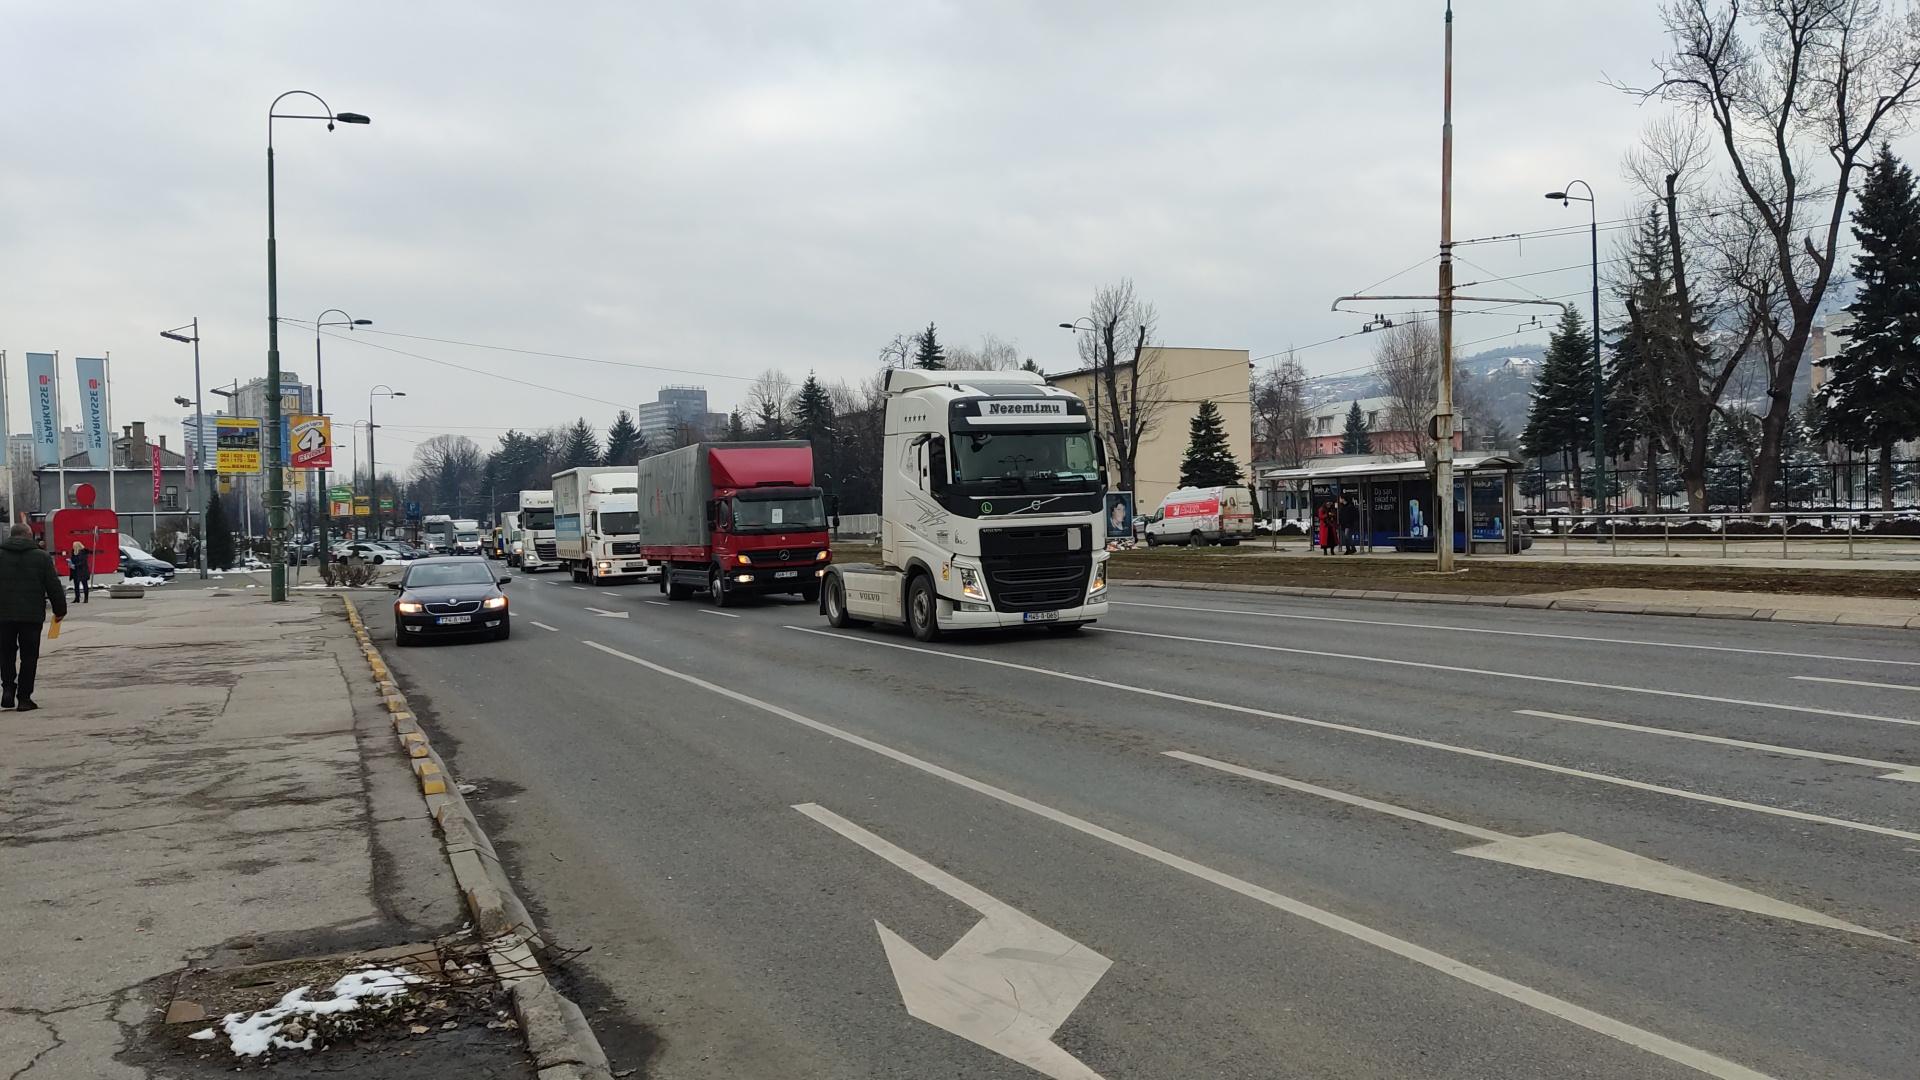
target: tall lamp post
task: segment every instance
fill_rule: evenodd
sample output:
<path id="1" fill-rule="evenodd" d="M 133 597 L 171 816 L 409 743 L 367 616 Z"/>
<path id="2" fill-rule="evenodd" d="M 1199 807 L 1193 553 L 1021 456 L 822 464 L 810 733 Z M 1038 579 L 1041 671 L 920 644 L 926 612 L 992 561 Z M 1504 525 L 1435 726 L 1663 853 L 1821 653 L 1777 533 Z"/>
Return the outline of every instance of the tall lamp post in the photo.
<path id="1" fill-rule="evenodd" d="M 380 513 L 375 455 L 375 430 L 373 401 L 375 397 L 397 398 L 406 396 L 405 392 L 394 390 L 386 384 L 379 384 L 369 390 L 368 403 L 368 454 L 370 513 L 373 518 L 374 532 L 373 539 L 380 539 Z"/>
<path id="2" fill-rule="evenodd" d="M 189 455 L 192 472 L 188 478 L 194 495 L 193 512 L 199 523 L 200 535 L 197 563 L 198 575 L 203 581 L 209 577 L 206 551 L 207 525 L 206 516 L 205 471 L 202 459 L 206 442 L 204 438 L 204 415 L 201 402 L 202 397 L 199 337 L 196 317 L 190 324 L 161 332 L 162 338 L 192 344 L 194 352 L 194 395 L 191 404 L 194 409 L 195 423 L 194 439 Z M 182 399 L 176 398 L 176 403 L 189 404 Z"/>
<path id="3" fill-rule="evenodd" d="M 344 326 L 351 330 L 355 327 L 373 325 L 371 320 L 355 319 L 343 310 L 335 308 L 321 312 L 314 322 L 316 370 L 316 412 L 323 417 L 327 416 L 324 400 L 324 373 L 322 351 L 322 328 L 330 326 Z M 323 565 L 329 561 L 329 527 L 332 509 L 327 487 L 327 468 L 317 469 L 314 487 L 325 511 L 319 515 L 318 558 Z M 338 314 L 342 319 L 331 322 L 324 321 L 329 314 Z M 329 443 L 331 438 L 329 421 Z"/>
<path id="4" fill-rule="evenodd" d="M 288 495 L 281 460 L 280 356 L 278 346 L 277 277 L 277 244 L 275 224 L 273 121 L 277 119 L 324 120 L 331 132 L 336 122 L 363 125 L 371 122 L 364 114 L 345 112 L 335 113 L 320 96 L 304 90 L 290 90 L 276 97 L 269 108 L 267 136 L 267 268 L 269 343 L 267 362 L 265 425 L 267 429 L 269 477 L 267 503 L 270 549 L 270 601 L 287 601 L 285 549 Z M 305 96 L 319 103 L 322 114 L 281 114 L 276 111 L 282 100 L 292 96 Z"/>
<path id="5" fill-rule="evenodd" d="M 1546 193 L 1545 198 L 1561 201 L 1564 206 L 1573 201 L 1588 202 L 1590 210 L 1590 243 L 1592 274 L 1593 402 L 1593 471 L 1596 509 L 1605 513 L 1607 494 L 1607 475 L 1605 457 L 1604 376 L 1601 355 L 1601 318 L 1599 294 L 1597 228 L 1597 205 L 1591 186 L 1583 180 L 1572 180 L 1563 190 Z M 1576 184 L 1585 189 L 1586 196 L 1572 194 L 1571 190 Z"/>
<path id="6" fill-rule="evenodd" d="M 1082 316 L 1072 322 L 1061 322 L 1058 326 L 1076 334 L 1082 329 L 1086 329 L 1093 344 L 1093 363 L 1090 381 L 1093 387 L 1094 407 L 1093 422 L 1096 433 L 1102 431 L 1100 424 L 1100 383 L 1098 327 L 1089 316 Z M 1082 322 L 1086 323 L 1085 327 L 1079 326 Z"/>

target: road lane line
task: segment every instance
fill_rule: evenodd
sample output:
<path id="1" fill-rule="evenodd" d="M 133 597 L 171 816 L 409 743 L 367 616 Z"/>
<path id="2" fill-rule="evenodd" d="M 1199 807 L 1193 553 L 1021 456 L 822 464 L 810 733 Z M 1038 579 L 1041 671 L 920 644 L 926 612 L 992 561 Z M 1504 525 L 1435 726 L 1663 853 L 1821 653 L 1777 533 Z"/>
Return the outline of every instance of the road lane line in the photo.
<path id="1" fill-rule="evenodd" d="M 718 611 L 706 608 L 696 609 L 705 614 L 722 617 L 739 618 L 738 614 L 727 612 Z"/>
<path id="2" fill-rule="evenodd" d="M 1846 685 L 1860 687 L 1899 690 L 1914 692 L 1920 692 L 1920 686 L 1814 676 L 1799 675 L 1790 677 L 1795 680 L 1822 683 Z"/>
<path id="3" fill-rule="evenodd" d="M 985 657 L 970 656 L 875 639 L 864 635 L 839 633 L 789 625 L 785 629 L 868 645 L 902 650 L 1033 673 L 1171 701 L 1364 736 L 1489 760 L 1711 804 L 1920 842 L 1920 833 L 1694 792 L 1636 780 L 1380 730 L 1287 714 L 1228 702 L 1222 702 Z"/>
<path id="4" fill-rule="evenodd" d="M 1772 1080 L 1764 1073 L 1568 1001 L 1356 921 L 1236 877 L 1126 835 L 867 738 L 729 688 L 592 641 L 581 642 L 588 647 L 793 722 L 1144 857 L 1181 872 L 1535 1010 L 1721 1080 Z"/>
<path id="5" fill-rule="evenodd" d="M 644 604 L 651 606 L 664 606 L 662 607 L 670 606 L 667 602 L 661 601 L 647 600 L 649 601 L 643 601 Z"/>
<path id="6" fill-rule="evenodd" d="M 1427 662 L 1219 639 L 1215 639 L 1104 627 L 1091 627 L 1095 632 L 1217 646 L 1337 659 L 1561 685 L 1625 692 L 1840 718 L 1865 720 L 1920 727 L 1918 720 L 1803 706 L 1738 699 L 1684 692 L 1476 668 Z"/>
<path id="7" fill-rule="evenodd" d="M 1455 850 L 1456 854 L 1808 924 L 1895 942 L 1901 939 L 1666 863 L 1566 832 L 1553 832 L 1531 836 L 1506 834 L 1201 755 L 1176 750 L 1163 752 L 1162 756 L 1470 836 L 1484 843 Z"/>
<path id="8" fill-rule="evenodd" d="M 1514 711 L 1519 715 L 1565 721 L 1754 750 L 1777 754 L 1855 765 L 1878 770 L 1890 770 L 1879 778 L 1920 782 L 1920 766 L 1844 755 L 1731 738 L 1539 710 L 1521 709 Z"/>
<path id="9" fill-rule="evenodd" d="M 1114 606 L 1235 615 L 1264 618 L 1398 628 L 1424 629 L 1466 633 L 1652 647 L 1664 649 L 1682 649 L 1868 664 L 1920 667 L 1920 661 L 1909 661 L 1726 646 L 1500 629 L 1491 628 L 1312 615 L 1228 608 L 1147 603 L 1115 600 L 1109 602 Z"/>
<path id="10" fill-rule="evenodd" d="M 581 591 L 588 591 L 585 586 L 577 585 L 572 585 L 571 588 Z"/>
<path id="11" fill-rule="evenodd" d="M 534 621 L 530 620 L 531 624 L 538 628 L 552 632 L 558 632 L 558 628 L 538 621 Z"/>

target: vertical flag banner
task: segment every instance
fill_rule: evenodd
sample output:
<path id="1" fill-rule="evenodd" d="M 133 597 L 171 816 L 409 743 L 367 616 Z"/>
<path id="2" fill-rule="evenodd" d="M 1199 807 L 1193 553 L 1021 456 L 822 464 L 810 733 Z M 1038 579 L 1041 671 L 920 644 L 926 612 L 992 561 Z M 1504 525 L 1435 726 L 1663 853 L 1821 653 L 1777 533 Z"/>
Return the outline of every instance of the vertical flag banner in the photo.
<path id="1" fill-rule="evenodd" d="M 50 467 L 59 464 L 60 456 L 58 407 L 56 393 L 57 364 L 54 353 L 26 353 L 31 412 L 33 459 L 36 467 Z"/>
<path id="2" fill-rule="evenodd" d="M 110 444 L 108 436 L 106 413 L 106 381 L 105 360 L 100 358 L 75 358 L 74 365 L 79 393 L 78 399 L 83 427 L 83 442 L 89 467 L 99 469 L 106 469 L 110 462 Z"/>
<path id="3" fill-rule="evenodd" d="M 151 445 L 151 460 L 153 487 L 153 499 L 156 506 L 160 499 L 162 488 L 162 453 L 158 445 Z"/>

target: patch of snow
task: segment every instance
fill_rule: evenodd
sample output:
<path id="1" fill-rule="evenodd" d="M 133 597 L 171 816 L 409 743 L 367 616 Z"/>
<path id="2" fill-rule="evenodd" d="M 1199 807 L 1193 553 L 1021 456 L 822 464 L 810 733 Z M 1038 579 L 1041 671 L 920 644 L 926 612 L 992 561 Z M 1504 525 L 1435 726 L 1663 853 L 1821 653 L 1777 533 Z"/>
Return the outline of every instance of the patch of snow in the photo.
<path id="1" fill-rule="evenodd" d="M 336 1015 L 357 1010 L 363 998 L 389 999 L 407 994 L 409 985 L 425 981 L 420 977 L 398 969 L 368 968 L 348 973 L 331 986 L 327 999 L 308 1000 L 309 985 L 298 987 L 284 995 L 276 1005 L 251 1013 L 232 1013 L 224 1017 L 220 1024 L 236 1057 L 256 1057 L 272 1049 L 312 1050 L 319 1033 L 312 1024 L 297 1024 L 304 1017 Z M 295 1040 L 281 1034 L 290 1021 L 305 1037 Z M 189 1037 L 197 1039 L 215 1037 L 212 1028 Z"/>
<path id="2" fill-rule="evenodd" d="M 207 1028 L 190 1034 L 188 1038 L 195 1040 L 204 1041 L 212 1040 L 218 1037 L 217 1034 L 213 1028 Z"/>
<path id="3" fill-rule="evenodd" d="M 157 577 L 123 577 L 119 583 L 123 584 L 150 587 L 162 586 L 169 583 L 164 579 Z"/>

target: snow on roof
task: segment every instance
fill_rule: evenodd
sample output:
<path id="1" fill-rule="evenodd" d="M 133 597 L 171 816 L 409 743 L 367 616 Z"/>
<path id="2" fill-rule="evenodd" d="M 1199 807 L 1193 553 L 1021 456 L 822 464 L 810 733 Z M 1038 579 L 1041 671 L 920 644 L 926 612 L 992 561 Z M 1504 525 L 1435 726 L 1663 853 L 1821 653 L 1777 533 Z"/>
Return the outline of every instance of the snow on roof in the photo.
<path id="1" fill-rule="evenodd" d="M 1272 481 L 1320 479 L 1324 478 L 1426 475 L 1428 466 L 1422 458 L 1404 461 L 1368 462 L 1267 470 L 1260 473 L 1260 479 Z M 1487 469 L 1513 469 L 1521 467 L 1520 459 L 1499 453 L 1456 455 L 1453 460 L 1456 471 L 1463 472 Z"/>

